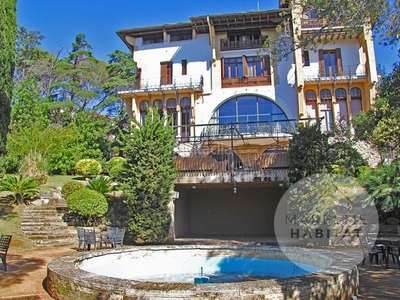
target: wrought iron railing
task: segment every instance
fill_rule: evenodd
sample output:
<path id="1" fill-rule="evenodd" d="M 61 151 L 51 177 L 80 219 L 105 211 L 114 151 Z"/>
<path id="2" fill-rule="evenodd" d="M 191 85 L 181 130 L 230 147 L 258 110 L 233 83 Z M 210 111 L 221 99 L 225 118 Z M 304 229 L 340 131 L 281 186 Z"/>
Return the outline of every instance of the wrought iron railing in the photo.
<path id="1" fill-rule="evenodd" d="M 366 66 L 363 64 L 359 64 L 357 65 L 345 65 L 341 67 L 338 67 L 326 69 L 321 69 L 317 67 L 303 67 L 304 77 L 304 81 L 329 80 L 340 80 L 357 79 L 366 78 L 367 74 Z"/>
<path id="2" fill-rule="evenodd" d="M 238 41 L 221 41 L 221 51 L 233 50 L 244 49 L 261 48 L 263 45 L 264 40 L 260 39 L 252 39 L 254 40 L 248 39 L 250 40 Z"/>
<path id="3" fill-rule="evenodd" d="M 143 92 L 169 90 L 174 90 L 195 89 L 202 90 L 203 86 L 203 75 L 181 75 L 183 76 L 167 77 L 149 78 L 138 80 L 128 85 L 122 86 L 118 86 L 117 89 L 118 93 L 131 92 Z"/>

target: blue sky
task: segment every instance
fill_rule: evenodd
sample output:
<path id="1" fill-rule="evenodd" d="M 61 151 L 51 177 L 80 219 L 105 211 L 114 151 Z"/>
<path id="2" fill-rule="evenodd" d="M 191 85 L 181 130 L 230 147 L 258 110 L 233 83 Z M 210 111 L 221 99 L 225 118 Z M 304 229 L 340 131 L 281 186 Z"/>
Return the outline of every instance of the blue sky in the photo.
<path id="1" fill-rule="evenodd" d="M 18 25 L 24 27 L 30 31 L 37 30 L 46 37 L 42 40 L 42 47 L 51 52 L 55 53 L 62 49 L 69 51 L 77 34 L 84 33 L 88 42 L 93 48 L 94 56 L 99 59 L 108 60 L 107 55 L 118 49 L 124 51 L 129 51 L 116 34 L 116 30 L 146 26 L 189 21 L 189 17 L 203 15 L 253 11 L 258 9 L 265 10 L 278 8 L 278 0 L 204 0 L 200 1 L 180 0 L 17 0 L 17 15 Z M 400 60 L 397 55 L 397 50 L 376 45 L 375 49 L 377 62 L 390 72 L 392 63 Z"/>

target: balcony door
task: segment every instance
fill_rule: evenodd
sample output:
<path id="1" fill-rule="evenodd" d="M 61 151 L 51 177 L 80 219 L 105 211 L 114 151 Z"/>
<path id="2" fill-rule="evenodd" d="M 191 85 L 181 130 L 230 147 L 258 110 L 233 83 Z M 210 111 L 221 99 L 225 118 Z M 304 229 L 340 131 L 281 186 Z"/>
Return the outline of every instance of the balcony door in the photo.
<path id="1" fill-rule="evenodd" d="M 319 55 L 319 62 L 320 76 L 323 77 L 331 77 L 342 76 L 343 74 L 343 69 L 341 56 L 341 52 L 339 48 L 331 50 L 323 50 L 321 49 L 318 51 Z"/>
<path id="2" fill-rule="evenodd" d="M 165 85 L 172 84 L 172 62 L 161 62 L 161 76 L 160 74 L 161 80 L 161 85 Z"/>

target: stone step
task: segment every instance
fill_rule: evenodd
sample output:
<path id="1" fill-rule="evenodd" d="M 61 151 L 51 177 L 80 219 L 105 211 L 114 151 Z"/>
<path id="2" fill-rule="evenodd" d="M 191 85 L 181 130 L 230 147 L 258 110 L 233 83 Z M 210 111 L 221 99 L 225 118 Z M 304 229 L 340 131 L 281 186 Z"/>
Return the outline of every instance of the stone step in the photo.
<path id="1" fill-rule="evenodd" d="M 35 222 L 31 221 L 33 220 L 24 221 L 20 222 L 20 226 L 28 229 L 28 227 L 33 226 L 39 226 L 46 227 L 44 226 L 51 227 L 56 227 L 60 226 L 65 227 L 69 226 L 65 223 L 59 220 L 50 221 L 42 219 L 39 219 Z"/>
<path id="2" fill-rule="evenodd" d="M 76 235 L 71 233 L 56 233 L 50 234 L 52 233 L 45 232 L 39 233 L 41 232 L 38 232 L 34 233 L 25 233 L 26 237 L 27 237 L 31 240 L 52 240 L 57 239 L 72 239 L 78 241 L 78 239 Z"/>
<path id="3" fill-rule="evenodd" d="M 66 205 L 32 205 L 26 207 L 21 215 L 20 227 L 24 234 L 28 238 L 37 246 L 50 246 L 54 247 L 56 246 L 77 244 L 78 241 L 77 234 L 75 227 L 70 227 L 63 221 L 63 217 L 67 210 Z"/>
<path id="4" fill-rule="evenodd" d="M 64 226 L 56 227 L 46 227 L 36 226 L 33 226 L 29 227 L 21 227 L 21 230 L 26 234 L 37 233 L 41 233 L 45 232 L 51 234 L 49 233 L 56 232 L 65 232 L 72 233 L 72 232 L 69 228 Z"/>
<path id="5" fill-rule="evenodd" d="M 69 245 L 77 247 L 78 245 L 78 240 L 76 239 L 46 239 L 38 240 L 40 239 L 36 240 L 32 240 L 32 243 L 40 247 L 50 247 L 67 246 Z"/>

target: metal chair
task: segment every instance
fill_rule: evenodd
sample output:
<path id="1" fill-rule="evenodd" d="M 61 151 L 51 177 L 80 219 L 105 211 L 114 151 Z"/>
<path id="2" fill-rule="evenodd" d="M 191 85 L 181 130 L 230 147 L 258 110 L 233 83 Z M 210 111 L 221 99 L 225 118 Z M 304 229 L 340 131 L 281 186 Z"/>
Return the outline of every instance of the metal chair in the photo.
<path id="1" fill-rule="evenodd" d="M 97 250 L 97 246 L 100 242 L 97 237 L 94 229 L 84 229 L 84 251 L 87 249 L 89 251 L 92 244 L 94 248 L 94 250 Z"/>
<path id="2" fill-rule="evenodd" d="M 4 271 L 7 271 L 6 257 L 12 237 L 12 235 L 5 235 L 3 234 L 0 239 L 0 258 L 2 261 L 2 263 Z"/>
<path id="3" fill-rule="evenodd" d="M 115 241 L 117 237 L 118 228 L 116 227 L 109 227 L 106 232 L 102 237 L 102 243 L 104 242 L 107 249 L 108 244 L 115 248 Z"/>
<path id="4" fill-rule="evenodd" d="M 84 242 L 84 232 L 85 228 L 83 227 L 77 227 L 76 230 L 77 228 L 78 240 L 78 251 L 81 247 L 81 246 Z"/>
<path id="5" fill-rule="evenodd" d="M 121 249 L 123 247 L 123 243 L 125 232 L 126 229 L 124 228 L 119 228 L 117 232 L 116 238 L 114 244 L 114 248 L 116 248 L 116 245 L 119 244 L 121 245 Z"/>
<path id="6" fill-rule="evenodd" d="M 362 249 L 364 253 L 364 258 L 362 262 L 362 265 L 364 265 L 365 261 L 366 258 L 369 257 L 369 267 L 371 268 L 373 260 L 375 259 L 376 264 L 378 264 L 382 261 L 385 261 L 386 259 L 385 245 L 383 244 L 373 243 L 369 241 L 368 237 L 364 236 L 360 236 L 360 241 Z M 381 255 L 381 258 L 378 257 Z"/>

